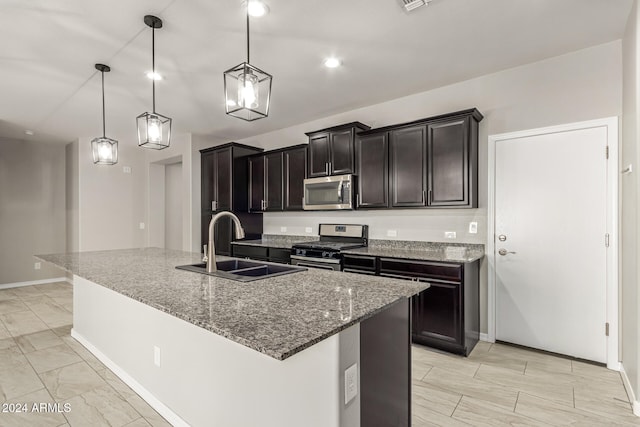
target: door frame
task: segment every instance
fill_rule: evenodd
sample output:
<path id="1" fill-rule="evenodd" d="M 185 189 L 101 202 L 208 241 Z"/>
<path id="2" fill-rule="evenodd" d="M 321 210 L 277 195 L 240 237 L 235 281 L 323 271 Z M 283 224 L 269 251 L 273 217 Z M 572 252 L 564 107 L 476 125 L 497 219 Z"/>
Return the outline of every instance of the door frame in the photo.
<path id="1" fill-rule="evenodd" d="M 619 118 L 614 116 L 606 118 L 514 132 L 492 135 L 488 136 L 488 201 L 487 224 L 487 247 L 488 289 L 487 294 L 488 332 L 487 337 L 489 342 L 495 342 L 496 334 L 496 283 L 495 260 L 495 225 L 496 145 L 497 141 L 516 139 L 540 135 L 565 132 L 598 127 L 605 127 L 607 131 L 607 145 L 609 149 L 609 162 L 607 166 L 607 198 L 606 202 L 607 232 L 609 236 L 609 248 L 606 261 L 607 280 L 606 287 L 606 318 L 609 325 L 609 335 L 607 339 L 607 369 L 620 370 L 621 365 L 619 359 L 619 290 L 618 273 L 619 239 L 618 218 L 619 212 L 618 173 Z"/>

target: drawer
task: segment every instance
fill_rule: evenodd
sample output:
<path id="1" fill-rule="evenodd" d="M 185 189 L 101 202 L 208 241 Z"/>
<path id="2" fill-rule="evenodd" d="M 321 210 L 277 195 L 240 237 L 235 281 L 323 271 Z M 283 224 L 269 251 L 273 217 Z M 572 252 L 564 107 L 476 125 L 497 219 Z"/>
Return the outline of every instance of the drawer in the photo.
<path id="1" fill-rule="evenodd" d="M 443 263 L 412 260 L 406 260 L 391 258 L 380 258 L 380 275 L 390 275 L 407 277 L 433 279 L 454 282 L 462 282 L 462 276 L 463 266 L 459 264 Z"/>
<path id="2" fill-rule="evenodd" d="M 277 262 L 289 264 L 290 260 L 291 251 L 290 249 L 276 248 L 268 248 L 269 261 L 273 262 Z"/>
<path id="3" fill-rule="evenodd" d="M 268 248 L 259 246 L 237 245 L 233 245 L 233 256 L 243 258 L 247 258 L 267 260 L 268 256 Z"/>
<path id="4" fill-rule="evenodd" d="M 372 272 L 376 272 L 376 257 L 371 256 L 367 256 L 348 254 L 343 254 L 343 266 L 345 271 L 352 270 Z"/>

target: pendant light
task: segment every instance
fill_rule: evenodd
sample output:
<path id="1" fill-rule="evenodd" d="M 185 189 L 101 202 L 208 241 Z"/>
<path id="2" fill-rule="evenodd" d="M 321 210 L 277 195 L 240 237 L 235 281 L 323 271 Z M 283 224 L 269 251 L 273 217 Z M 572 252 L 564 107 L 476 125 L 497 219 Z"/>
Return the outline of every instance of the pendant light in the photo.
<path id="1" fill-rule="evenodd" d="M 271 75 L 250 64 L 250 44 L 249 23 L 250 19 L 249 8 L 249 1 L 247 1 L 246 29 L 247 37 L 247 61 L 240 64 L 224 72 L 224 84 L 227 114 L 247 121 L 251 121 L 266 117 L 268 117 L 272 79 Z"/>
<path id="2" fill-rule="evenodd" d="M 145 112 L 137 117 L 138 145 L 142 147 L 156 149 L 163 149 L 169 147 L 170 143 L 172 119 L 157 113 L 155 107 L 155 83 L 156 79 L 152 79 L 153 103 L 153 109 L 151 113 Z M 156 16 L 146 15 L 143 22 L 148 26 L 152 28 L 152 72 L 155 76 L 155 29 L 162 28 L 162 20 Z"/>
<path id="3" fill-rule="evenodd" d="M 103 133 L 102 137 L 94 138 L 91 142 L 94 164 L 115 165 L 118 160 L 118 141 L 110 138 L 106 137 L 105 112 L 104 80 L 104 72 L 110 72 L 110 67 L 103 64 L 95 64 L 96 69 L 101 72 L 102 82 L 102 115 Z"/>

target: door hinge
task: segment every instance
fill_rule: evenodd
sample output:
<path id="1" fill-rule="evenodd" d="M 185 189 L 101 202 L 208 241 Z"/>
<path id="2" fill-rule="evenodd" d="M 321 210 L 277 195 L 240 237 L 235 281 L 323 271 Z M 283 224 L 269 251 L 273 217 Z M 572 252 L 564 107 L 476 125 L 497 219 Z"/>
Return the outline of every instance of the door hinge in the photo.
<path id="1" fill-rule="evenodd" d="M 605 332 L 606 336 L 609 336 L 609 325 L 608 321 L 605 325 Z"/>
<path id="2" fill-rule="evenodd" d="M 605 236 L 605 247 L 609 247 L 610 243 L 610 237 L 609 233 L 606 233 Z"/>
<path id="3" fill-rule="evenodd" d="M 609 147 L 607 144 L 606 149 L 606 159 L 609 159 Z"/>

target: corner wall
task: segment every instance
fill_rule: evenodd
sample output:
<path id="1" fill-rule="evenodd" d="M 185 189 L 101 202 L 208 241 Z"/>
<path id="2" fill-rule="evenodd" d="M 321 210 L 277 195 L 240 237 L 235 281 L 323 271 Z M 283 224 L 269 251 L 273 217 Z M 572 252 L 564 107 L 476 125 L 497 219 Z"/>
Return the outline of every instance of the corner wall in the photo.
<path id="1" fill-rule="evenodd" d="M 25 141 L 0 138 L 0 285 L 64 277 L 59 270 L 41 262 L 41 270 L 34 270 L 35 262 L 33 255 L 66 251 L 65 174 L 65 147 Z"/>
<path id="2" fill-rule="evenodd" d="M 621 198 L 620 244 L 621 314 L 621 330 L 622 362 L 627 379 L 635 397 L 634 412 L 640 416 L 637 400 L 640 392 L 640 335 L 638 282 L 640 266 L 638 248 L 638 212 L 640 211 L 638 193 L 640 186 L 638 138 L 640 131 L 639 103 L 640 99 L 640 36 L 639 32 L 640 16 L 640 8 L 636 0 L 631 11 L 623 41 L 623 101 L 622 140 L 620 154 L 620 171 L 632 165 L 633 173 L 622 174 L 620 178 Z"/>

